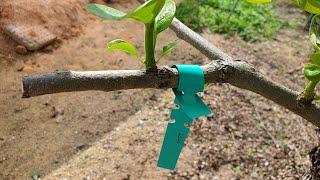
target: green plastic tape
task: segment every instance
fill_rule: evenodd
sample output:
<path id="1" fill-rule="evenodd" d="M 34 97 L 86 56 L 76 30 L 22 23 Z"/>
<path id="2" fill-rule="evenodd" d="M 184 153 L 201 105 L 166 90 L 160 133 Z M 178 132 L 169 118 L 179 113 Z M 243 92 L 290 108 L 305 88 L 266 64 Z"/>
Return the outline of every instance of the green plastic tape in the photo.
<path id="1" fill-rule="evenodd" d="M 158 161 L 158 166 L 166 169 L 173 170 L 175 169 L 178 159 L 184 145 L 185 139 L 187 138 L 189 131 L 188 125 L 192 123 L 195 118 L 206 115 L 211 114 L 211 111 L 205 103 L 201 99 L 197 94 L 198 92 L 202 92 L 204 88 L 205 81 L 203 72 L 200 66 L 196 65 L 176 65 L 172 67 L 178 68 L 179 76 L 179 84 L 177 88 L 172 88 L 175 95 L 175 102 L 179 107 L 179 109 L 173 109 L 170 116 L 173 121 L 168 124 L 167 127 Z"/>

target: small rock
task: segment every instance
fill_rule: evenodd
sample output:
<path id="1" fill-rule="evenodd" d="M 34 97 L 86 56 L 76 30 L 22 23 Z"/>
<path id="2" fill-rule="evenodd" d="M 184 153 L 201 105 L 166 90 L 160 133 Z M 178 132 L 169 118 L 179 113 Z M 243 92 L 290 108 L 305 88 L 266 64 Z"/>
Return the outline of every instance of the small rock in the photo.
<path id="1" fill-rule="evenodd" d="M 157 101 L 158 98 L 157 95 L 153 94 L 150 98 L 149 96 L 149 100 L 153 101 Z"/>
<path id="2" fill-rule="evenodd" d="M 26 55 L 28 53 L 28 49 L 27 51 L 26 47 L 22 46 L 23 45 L 19 45 L 15 47 L 15 52 L 18 54 L 22 55 Z"/>
<path id="3" fill-rule="evenodd" d="M 144 125 L 144 120 L 142 119 L 139 120 L 139 124 L 140 126 Z"/>
<path id="4" fill-rule="evenodd" d="M 78 150 L 84 150 L 82 149 L 86 148 L 87 145 L 83 143 L 82 143 L 76 146 L 77 151 Z"/>
<path id="5" fill-rule="evenodd" d="M 40 49 L 43 47 L 52 43 L 56 40 L 57 37 L 50 32 L 45 28 L 41 26 L 26 25 L 20 24 L 8 24 L 4 26 L 4 33 L 14 40 L 19 44 L 23 45 L 27 50 L 34 51 Z"/>
<path id="6" fill-rule="evenodd" d="M 53 52 L 53 46 L 52 45 L 48 45 L 50 46 L 46 46 L 45 49 L 44 47 L 42 51 L 46 53 L 50 53 Z"/>
<path id="7" fill-rule="evenodd" d="M 62 110 L 60 110 L 54 106 L 52 108 L 52 113 L 51 118 L 55 118 L 59 115 L 64 115 L 64 111 Z"/>
<path id="8" fill-rule="evenodd" d="M 257 172 L 252 172 L 254 173 L 251 173 L 250 177 L 251 175 L 251 177 L 256 179 L 260 177 L 259 176 Z"/>

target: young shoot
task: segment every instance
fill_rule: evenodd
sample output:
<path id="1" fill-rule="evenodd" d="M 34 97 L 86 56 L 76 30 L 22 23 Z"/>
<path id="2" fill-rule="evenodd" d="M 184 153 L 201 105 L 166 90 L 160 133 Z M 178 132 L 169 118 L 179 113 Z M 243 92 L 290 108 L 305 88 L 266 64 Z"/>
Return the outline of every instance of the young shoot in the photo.
<path id="1" fill-rule="evenodd" d="M 98 4 L 90 4 L 86 6 L 86 10 L 91 13 L 105 20 L 122 20 L 126 18 L 130 18 L 140 22 L 144 24 L 145 28 L 144 37 L 145 45 L 144 43 L 145 51 L 145 59 L 142 59 L 138 54 L 136 47 L 132 44 L 126 41 L 121 39 L 117 39 L 109 43 L 107 47 L 108 50 L 120 50 L 128 53 L 136 59 L 144 64 L 148 70 L 157 68 L 156 64 L 157 62 L 155 58 L 155 49 L 157 37 L 161 32 L 165 30 L 170 26 L 175 14 L 176 6 L 174 0 L 149 0 L 130 13 L 126 13 L 110 7 Z M 161 57 L 167 54 L 173 49 L 175 44 L 170 43 L 163 48 L 164 52 L 163 51 Z M 171 48 L 164 48 L 168 46 Z"/>

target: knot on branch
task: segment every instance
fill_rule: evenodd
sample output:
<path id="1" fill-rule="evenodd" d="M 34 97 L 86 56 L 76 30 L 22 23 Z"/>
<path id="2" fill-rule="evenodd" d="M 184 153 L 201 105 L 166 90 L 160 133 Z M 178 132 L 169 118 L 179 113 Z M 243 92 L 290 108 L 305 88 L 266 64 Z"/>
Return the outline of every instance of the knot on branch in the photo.
<path id="1" fill-rule="evenodd" d="M 176 69 L 165 66 L 161 66 L 163 67 L 160 67 L 155 70 L 147 70 L 146 73 L 147 74 L 149 78 L 153 79 L 154 85 L 154 87 L 162 89 L 165 88 L 172 87 L 176 87 L 178 84 L 178 72 Z"/>
<path id="2" fill-rule="evenodd" d="M 233 71 L 233 66 L 228 63 L 225 63 L 225 61 L 222 61 L 220 60 L 216 62 L 219 64 L 220 64 L 219 72 L 220 70 L 219 77 L 220 81 L 224 83 L 227 82 L 228 82 L 228 77 L 229 79 L 230 75 Z"/>
<path id="3" fill-rule="evenodd" d="M 305 96 L 303 92 L 298 95 L 297 100 L 298 107 L 302 109 L 307 107 L 311 105 L 313 101 L 313 99 L 309 99 L 305 98 Z"/>

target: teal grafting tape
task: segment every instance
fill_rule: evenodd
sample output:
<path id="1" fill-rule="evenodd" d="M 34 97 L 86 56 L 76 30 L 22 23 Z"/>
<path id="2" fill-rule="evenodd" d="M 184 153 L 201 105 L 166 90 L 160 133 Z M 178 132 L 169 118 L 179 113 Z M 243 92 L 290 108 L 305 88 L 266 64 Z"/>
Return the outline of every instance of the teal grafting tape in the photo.
<path id="1" fill-rule="evenodd" d="M 173 109 L 170 116 L 174 121 L 169 123 L 167 127 L 158 161 L 158 167 L 160 167 L 171 170 L 174 170 L 180 154 L 184 145 L 185 139 L 187 138 L 189 131 L 188 125 L 192 123 L 193 119 L 206 115 L 211 114 L 211 111 L 205 103 L 201 99 L 197 94 L 198 92 L 202 92 L 204 88 L 205 80 L 203 71 L 200 66 L 196 65 L 176 65 L 172 67 L 178 68 L 179 76 L 179 84 L 177 88 L 172 88 L 175 95 L 175 102 L 179 107 L 179 109 Z"/>

